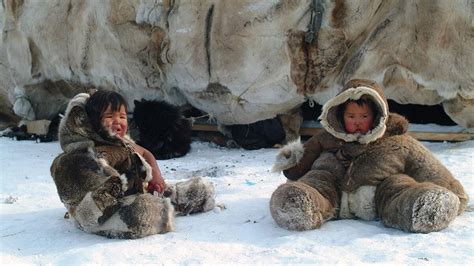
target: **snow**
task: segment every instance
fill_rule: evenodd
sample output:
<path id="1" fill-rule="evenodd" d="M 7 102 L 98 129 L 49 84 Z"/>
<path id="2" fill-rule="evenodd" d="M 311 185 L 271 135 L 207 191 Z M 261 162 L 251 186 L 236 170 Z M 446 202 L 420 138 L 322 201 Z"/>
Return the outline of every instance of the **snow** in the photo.
<path id="1" fill-rule="evenodd" d="M 102 264 L 291 264 L 346 264 L 463 265 L 474 262 L 474 212 L 466 212 L 460 216 L 445 230 L 428 234 L 415 234 L 384 227 L 379 221 L 341 220 L 327 222 L 320 229 L 302 232 L 289 231 L 278 227 L 269 213 L 269 198 L 277 186 L 286 181 L 282 174 L 269 172 L 278 149 L 263 149 L 254 151 L 222 148 L 206 142 L 194 142 L 190 153 L 186 157 L 158 162 L 165 179 L 172 182 L 184 180 L 193 176 L 201 176 L 212 181 L 216 188 L 217 202 L 225 205 L 227 209 L 217 209 L 206 213 L 176 218 L 176 231 L 165 234 L 156 235 L 136 240 L 116 240 L 85 233 L 76 228 L 71 219 L 64 219 L 65 208 L 59 200 L 49 170 L 52 161 L 61 151 L 58 142 L 48 143 L 36 143 L 32 141 L 16 141 L 6 138 L 0 138 L 0 264 L 71 265 Z M 474 176 L 472 168 L 474 161 L 474 140 L 456 143 L 423 142 L 453 173 L 463 185 L 470 197 L 474 199 Z"/>

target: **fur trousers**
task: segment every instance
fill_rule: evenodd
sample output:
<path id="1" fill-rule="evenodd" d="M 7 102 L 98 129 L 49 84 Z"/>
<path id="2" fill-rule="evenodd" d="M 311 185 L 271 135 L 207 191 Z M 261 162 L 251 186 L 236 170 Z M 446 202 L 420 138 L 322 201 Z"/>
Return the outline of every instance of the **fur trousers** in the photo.
<path id="1" fill-rule="evenodd" d="M 143 194 L 133 194 L 117 199 L 112 197 L 110 187 L 115 187 L 107 183 L 112 183 L 112 179 L 102 185 L 108 191 L 100 194 L 101 190 L 86 195 L 79 205 L 69 210 L 80 228 L 86 232 L 102 235 L 111 238 L 115 238 L 134 239 L 160 233 L 165 233 L 174 230 L 174 215 L 185 215 L 212 210 L 215 206 L 214 186 L 210 182 L 198 177 L 194 177 L 186 181 L 168 185 L 166 189 L 163 197 L 152 195 L 147 193 Z M 109 195 L 107 198 L 103 195 Z"/>
<path id="2" fill-rule="evenodd" d="M 447 227 L 455 218 L 460 210 L 460 201 L 458 196 L 446 188 L 430 182 L 418 182 L 405 174 L 399 174 L 388 177 L 372 190 L 375 192 L 371 198 L 374 215 L 379 218 L 385 226 L 400 229 L 408 232 L 427 233 L 441 230 Z M 344 168 L 331 153 L 324 153 L 313 163 L 313 169 L 296 181 L 290 181 L 279 186 L 273 193 L 270 200 L 270 213 L 278 225 L 286 229 L 300 231 L 318 228 L 327 220 L 338 218 L 349 218 L 345 216 L 340 217 L 340 211 L 344 204 L 341 199 L 340 183 L 344 176 L 345 172 Z M 353 213 L 353 217 L 365 219 Z"/>

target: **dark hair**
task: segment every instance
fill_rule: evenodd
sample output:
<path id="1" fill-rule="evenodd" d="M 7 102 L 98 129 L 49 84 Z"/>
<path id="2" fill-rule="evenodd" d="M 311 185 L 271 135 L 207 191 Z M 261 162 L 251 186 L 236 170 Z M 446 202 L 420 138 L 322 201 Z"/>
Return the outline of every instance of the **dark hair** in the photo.
<path id="1" fill-rule="evenodd" d="M 342 124 L 344 120 L 344 113 L 348 104 L 353 102 L 357 104 L 358 106 L 362 106 L 366 103 L 372 111 L 375 118 L 378 112 L 375 104 L 370 98 L 366 97 L 362 97 L 356 100 L 350 99 L 349 99 L 345 102 L 337 107 L 337 111 L 336 116 L 337 114 L 337 118 Z"/>
<path id="2" fill-rule="evenodd" d="M 119 111 L 122 105 L 127 111 L 127 104 L 125 99 L 122 95 L 115 91 L 109 90 L 99 90 L 92 94 L 85 104 L 85 109 L 94 130 L 99 131 L 101 127 L 101 119 L 103 114 L 110 105 L 113 111 Z"/>

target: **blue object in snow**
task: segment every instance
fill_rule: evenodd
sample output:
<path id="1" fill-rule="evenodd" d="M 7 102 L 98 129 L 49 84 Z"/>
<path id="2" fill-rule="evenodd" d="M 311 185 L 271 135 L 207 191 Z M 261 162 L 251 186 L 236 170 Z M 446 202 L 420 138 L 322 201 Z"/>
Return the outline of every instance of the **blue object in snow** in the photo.
<path id="1" fill-rule="evenodd" d="M 248 180 L 247 178 L 245 181 L 245 183 L 246 185 L 251 186 L 255 185 L 257 183 Z"/>

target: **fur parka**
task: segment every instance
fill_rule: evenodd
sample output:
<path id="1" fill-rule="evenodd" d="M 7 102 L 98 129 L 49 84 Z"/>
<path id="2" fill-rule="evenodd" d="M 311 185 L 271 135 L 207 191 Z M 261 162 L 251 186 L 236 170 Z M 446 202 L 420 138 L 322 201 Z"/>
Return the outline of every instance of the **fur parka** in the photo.
<path id="1" fill-rule="evenodd" d="M 82 93 L 75 96 L 70 102 L 59 127 L 59 141 L 64 152 L 55 158 L 51 167 L 51 173 L 57 189 L 59 197 L 79 227 L 86 232 L 102 235 L 113 238 L 139 238 L 153 234 L 167 232 L 173 229 L 174 210 L 169 198 L 156 197 L 145 192 L 147 183 L 151 178 L 151 167 L 143 158 L 128 147 L 127 140 L 122 140 L 105 132 L 97 132 L 93 130 L 84 108 L 89 94 Z"/>
<path id="2" fill-rule="evenodd" d="M 174 213 L 182 215 L 208 211 L 215 207 L 214 190 L 212 183 L 197 177 L 185 181 L 167 185 L 163 196 L 152 195 L 146 192 L 147 184 L 151 179 L 151 167 L 142 157 L 131 148 L 133 141 L 127 136 L 123 139 L 118 138 L 102 128 L 98 132 L 94 131 L 85 110 L 85 104 L 90 94 L 81 93 L 75 96 L 69 103 L 64 117 L 61 121 L 58 134 L 61 147 L 64 152 L 56 157 L 53 162 L 50 170 L 58 192 L 59 197 L 80 228 L 87 232 L 106 236 L 112 238 L 139 238 L 158 233 L 165 233 L 174 229 Z"/>
<path id="3" fill-rule="evenodd" d="M 346 84 L 341 92 L 324 105 L 320 119 L 324 129 L 308 140 L 304 145 L 297 141 L 282 148 L 277 157 L 273 170 L 282 171 L 289 181 L 277 188 L 270 199 L 270 210 L 273 217 L 280 226 L 294 230 L 306 230 L 320 227 L 324 221 L 335 218 L 360 218 L 366 220 L 381 219 L 384 225 L 410 232 L 421 232 L 426 233 L 446 228 L 455 217 L 463 212 L 467 205 L 468 197 L 459 181 L 419 142 L 407 134 L 408 122 L 403 116 L 389 112 L 387 102 L 382 90 L 375 82 L 367 80 L 352 80 Z M 357 100 L 363 96 L 375 103 L 374 127 L 366 134 L 350 134 L 345 132 L 342 119 L 337 113 L 338 106 L 350 99 Z"/>

